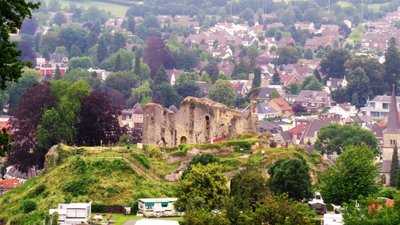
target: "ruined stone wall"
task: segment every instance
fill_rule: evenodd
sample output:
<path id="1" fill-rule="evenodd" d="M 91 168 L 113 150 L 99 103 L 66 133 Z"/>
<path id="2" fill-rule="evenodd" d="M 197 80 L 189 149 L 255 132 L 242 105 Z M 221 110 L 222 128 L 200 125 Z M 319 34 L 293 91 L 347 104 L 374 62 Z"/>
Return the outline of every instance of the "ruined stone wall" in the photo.
<path id="1" fill-rule="evenodd" d="M 231 109 L 223 105 L 204 98 L 187 97 L 182 103 L 178 112 L 174 113 L 166 109 L 159 105 L 151 103 L 145 106 L 144 111 L 144 125 L 143 142 L 146 144 L 154 144 L 169 147 L 174 147 L 180 144 L 188 143 L 192 144 L 209 143 L 224 139 L 231 138 L 242 133 L 255 132 L 256 128 L 256 120 L 255 115 L 251 111 L 243 113 L 239 111 Z"/>

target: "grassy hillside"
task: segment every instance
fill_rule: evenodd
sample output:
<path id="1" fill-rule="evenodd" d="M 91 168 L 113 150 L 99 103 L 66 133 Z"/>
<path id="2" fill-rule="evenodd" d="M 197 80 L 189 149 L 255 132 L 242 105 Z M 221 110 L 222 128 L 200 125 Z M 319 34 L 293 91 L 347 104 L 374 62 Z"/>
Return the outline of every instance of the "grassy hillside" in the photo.
<path id="1" fill-rule="evenodd" d="M 164 178 L 172 174 L 179 174 L 196 154 L 209 153 L 217 156 L 225 169 L 226 175 L 231 176 L 241 168 L 249 164 L 258 165 L 266 168 L 277 160 L 285 158 L 302 157 L 311 165 L 313 175 L 325 166 L 320 162 L 320 156 L 316 154 L 310 155 L 300 149 L 270 148 L 262 147 L 262 141 L 255 138 L 249 138 L 214 144 L 185 146 L 180 148 L 163 150 L 155 147 L 148 147 L 139 150 L 132 146 L 104 147 L 84 147 L 80 148 L 65 146 L 61 146 L 51 149 L 46 161 L 47 166 L 44 172 L 39 176 L 30 180 L 18 188 L 0 197 L 0 218 L 13 224 L 24 225 L 43 224 L 43 218 L 47 215 L 48 209 L 56 207 L 58 203 L 69 202 L 86 202 L 91 201 L 95 204 L 114 205 L 132 205 L 138 198 L 147 197 L 154 197 L 175 196 L 177 182 L 169 182 Z M 25 206 L 28 201 L 37 203 L 36 209 L 27 211 Z"/>

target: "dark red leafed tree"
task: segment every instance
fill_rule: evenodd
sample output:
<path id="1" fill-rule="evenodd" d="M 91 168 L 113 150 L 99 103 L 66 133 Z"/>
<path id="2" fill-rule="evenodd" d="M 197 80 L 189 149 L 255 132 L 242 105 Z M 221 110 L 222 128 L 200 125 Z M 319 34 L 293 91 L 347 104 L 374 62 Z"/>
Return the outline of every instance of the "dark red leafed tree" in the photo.
<path id="1" fill-rule="evenodd" d="M 150 36 L 146 41 L 146 47 L 144 50 L 144 62 L 149 66 L 152 78 L 155 74 L 156 75 L 162 65 L 167 69 L 172 69 L 174 65 L 174 61 L 172 56 L 169 51 L 165 45 L 163 40 L 158 36 Z"/>
<path id="2" fill-rule="evenodd" d="M 124 129 L 120 127 L 118 120 L 118 116 L 121 111 L 120 107 L 112 106 L 111 98 L 107 93 L 96 90 L 84 99 L 82 105 L 78 123 L 77 126 L 78 135 L 77 136 L 77 141 L 79 145 L 95 146 L 103 144 L 112 144 L 118 142 L 120 137 L 124 133 Z"/>
<path id="3" fill-rule="evenodd" d="M 42 83 L 34 86 L 27 90 L 22 96 L 18 106 L 14 112 L 12 112 L 13 119 L 11 120 L 12 130 L 12 144 L 8 159 L 11 164 L 15 164 L 18 168 L 24 171 L 33 166 L 37 166 L 41 167 L 43 164 L 45 152 L 37 149 L 36 130 L 38 125 L 45 110 L 55 105 L 56 100 L 54 96 L 52 95 L 49 83 Z"/>

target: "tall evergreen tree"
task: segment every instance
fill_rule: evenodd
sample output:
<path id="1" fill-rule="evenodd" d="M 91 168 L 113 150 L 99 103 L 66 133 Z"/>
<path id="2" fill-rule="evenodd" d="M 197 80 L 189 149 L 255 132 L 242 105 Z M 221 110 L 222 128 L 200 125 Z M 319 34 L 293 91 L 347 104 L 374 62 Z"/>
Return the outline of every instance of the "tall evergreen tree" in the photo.
<path id="1" fill-rule="evenodd" d="M 141 75 L 141 63 L 140 56 L 137 54 L 135 54 L 134 70 L 134 73 L 139 76 Z"/>
<path id="2" fill-rule="evenodd" d="M 164 66 L 161 66 L 159 70 L 154 77 L 153 82 L 154 85 L 159 85 L 165 82 L 169 83 L 168 80 L 168 76 L 167 74 Z"/>
<path id="3" fill-rule="evenodd" d="M 271 83 L 274 85 L 278 85 L 282 83 L 281 82 L 280 76 L 277 70 L 275 70 L 274 74 L 273 74 Z"/>
<path id="4" fill-rule="evenodd" d="M 123 70 L 122 69 L 121 55 L 119 53 L 116 57 L 114 68 L 114 70 L 115 72 Z"/>
<path id="5" fill-rule="evenodd" d="M 394 187 L 399 186 L 398 178 L 399 170 L 399 166 L 398 149 L 396 144 L 393 150 L 391 166 L 390 177 L 390 186 Z"/>
<path id="6" fill-rule="evenodd" d="M 254 71 L 254 76 L 252 84 L 252 88 L 254 89 L 255 88 L 259 88 L 261 85 L 261 70 L 258 68 L 257 67 Z"/>
<path id="7" fill-rule="evenodd" d="M 54 76 L 54 79 L 57 80 L 61 79 L 61 72 L 59 67 L 57 64 Z"/>
<path id="8" fill-rule="evenodd" d="M 385 54 L 385 65 L 384 63 L 385 71 L 384 80 L 386 84 L 387 88 L 387 90 L 390 90 L 390 87 L 397 82 L 400 77 L 400 53 L 395 40 L 394 38 L 390 38 L 389 45 Z"/>
<path id="9" fill-rule="evenodd" d="M 100 63 L 107 57 L 108 53 L 107 44 L 106 40 L 102 37 L 103 38 L 100 38 L 98 45 L 96 55 L 98 64 L 99 63 Z"/>

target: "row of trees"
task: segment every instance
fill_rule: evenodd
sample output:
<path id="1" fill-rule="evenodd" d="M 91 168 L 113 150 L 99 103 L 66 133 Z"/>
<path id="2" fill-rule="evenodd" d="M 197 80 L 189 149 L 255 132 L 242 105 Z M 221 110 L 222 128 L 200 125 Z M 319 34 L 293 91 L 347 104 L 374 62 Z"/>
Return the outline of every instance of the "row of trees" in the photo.
<path id="1" fill-rule="evenodd" d="M 316 216 L 309 207 L 301 202 L 311 197 L 313 188 L 321 191 L 326 203 L 345 205 L 346 224 L 361 224 L 354 221 L 379 221 L 381 225 L 385 219 L 383 215 L 376 217 L 370 215 L 362 219 L 358 217 L 366 211 L 354 211 L 354 201 L 379 196 L 379 187 L 377 181 L 378 171 L 374 161 L 375 154 L 367 146 L 347 146 L 334 165 L 329 168 L 320 175 L 319 180 L 315 187 L 311 186 L 310 169 L 305 160 L 301 158 L 279 160 L 268 168 L 269 179 L 259 166 L 252 165 L 237 173 L 230 181 L 230 187 L 227 186 L 228 178 L 223 174 L 224 170 L 218 159 L 210 155 L 201 155 L 195 157 L 179 183 L 178 194 L 179 199 L 176 205 L 179 209 L 186 211 L 183 224 L 194 224 L 198 225 L 211 224 L 313 224 L 317 221 Z M 398 211 L 398 206 L 394 209 L 385 209 L 384 212 L 391 211 L 386 215 L 393 219 Z"/>
<path id="2" fill-rule="evenodd" d="M 120 107 L 113 103 L 110 95 L 106 92 L 99 90 L 92 90 L 84 80 L 73 82 L 62 80 L 55 80 L 50 83 L 40 83 L 30 88 L 23 94 L 19 103 L 13 114 L 12 126 L 14 130 L 12 134 L 12 143 L 11 150 L 8 154 L 9 163 L 17 165 L 20 169 L 25 170 L 33 166 L 42 167 L 45 155 L 51 146 L 60 143 L 64 143 L 72 145 L 91 145 L 112 144 L 117 142 L 124 131 L 119 125 L 117 117 L 120 112 Z"/>
<path id="3" fill-rule="evenodd" d="M 376 96 L 391 92 L 390 91 L 393 84 L 397 84 L 400 77 L 400 71 L 398 67 L 400 63 L 400 52 L 394 38 L 392 38 L 386 51 L 384 64 L 381 64 L 378 59 L 366 56 L 352 56 L 350 53 L 343 49 L 332 50 L 321 62 L 321 71 L 325 81 L 330 78 L 346 78 L 348 83 L 347 87 L 340 88 L 332 93 L 333 99 L 338 102 L 350 102 L 358 107 L 364 106 L 367 100 Z"/>

